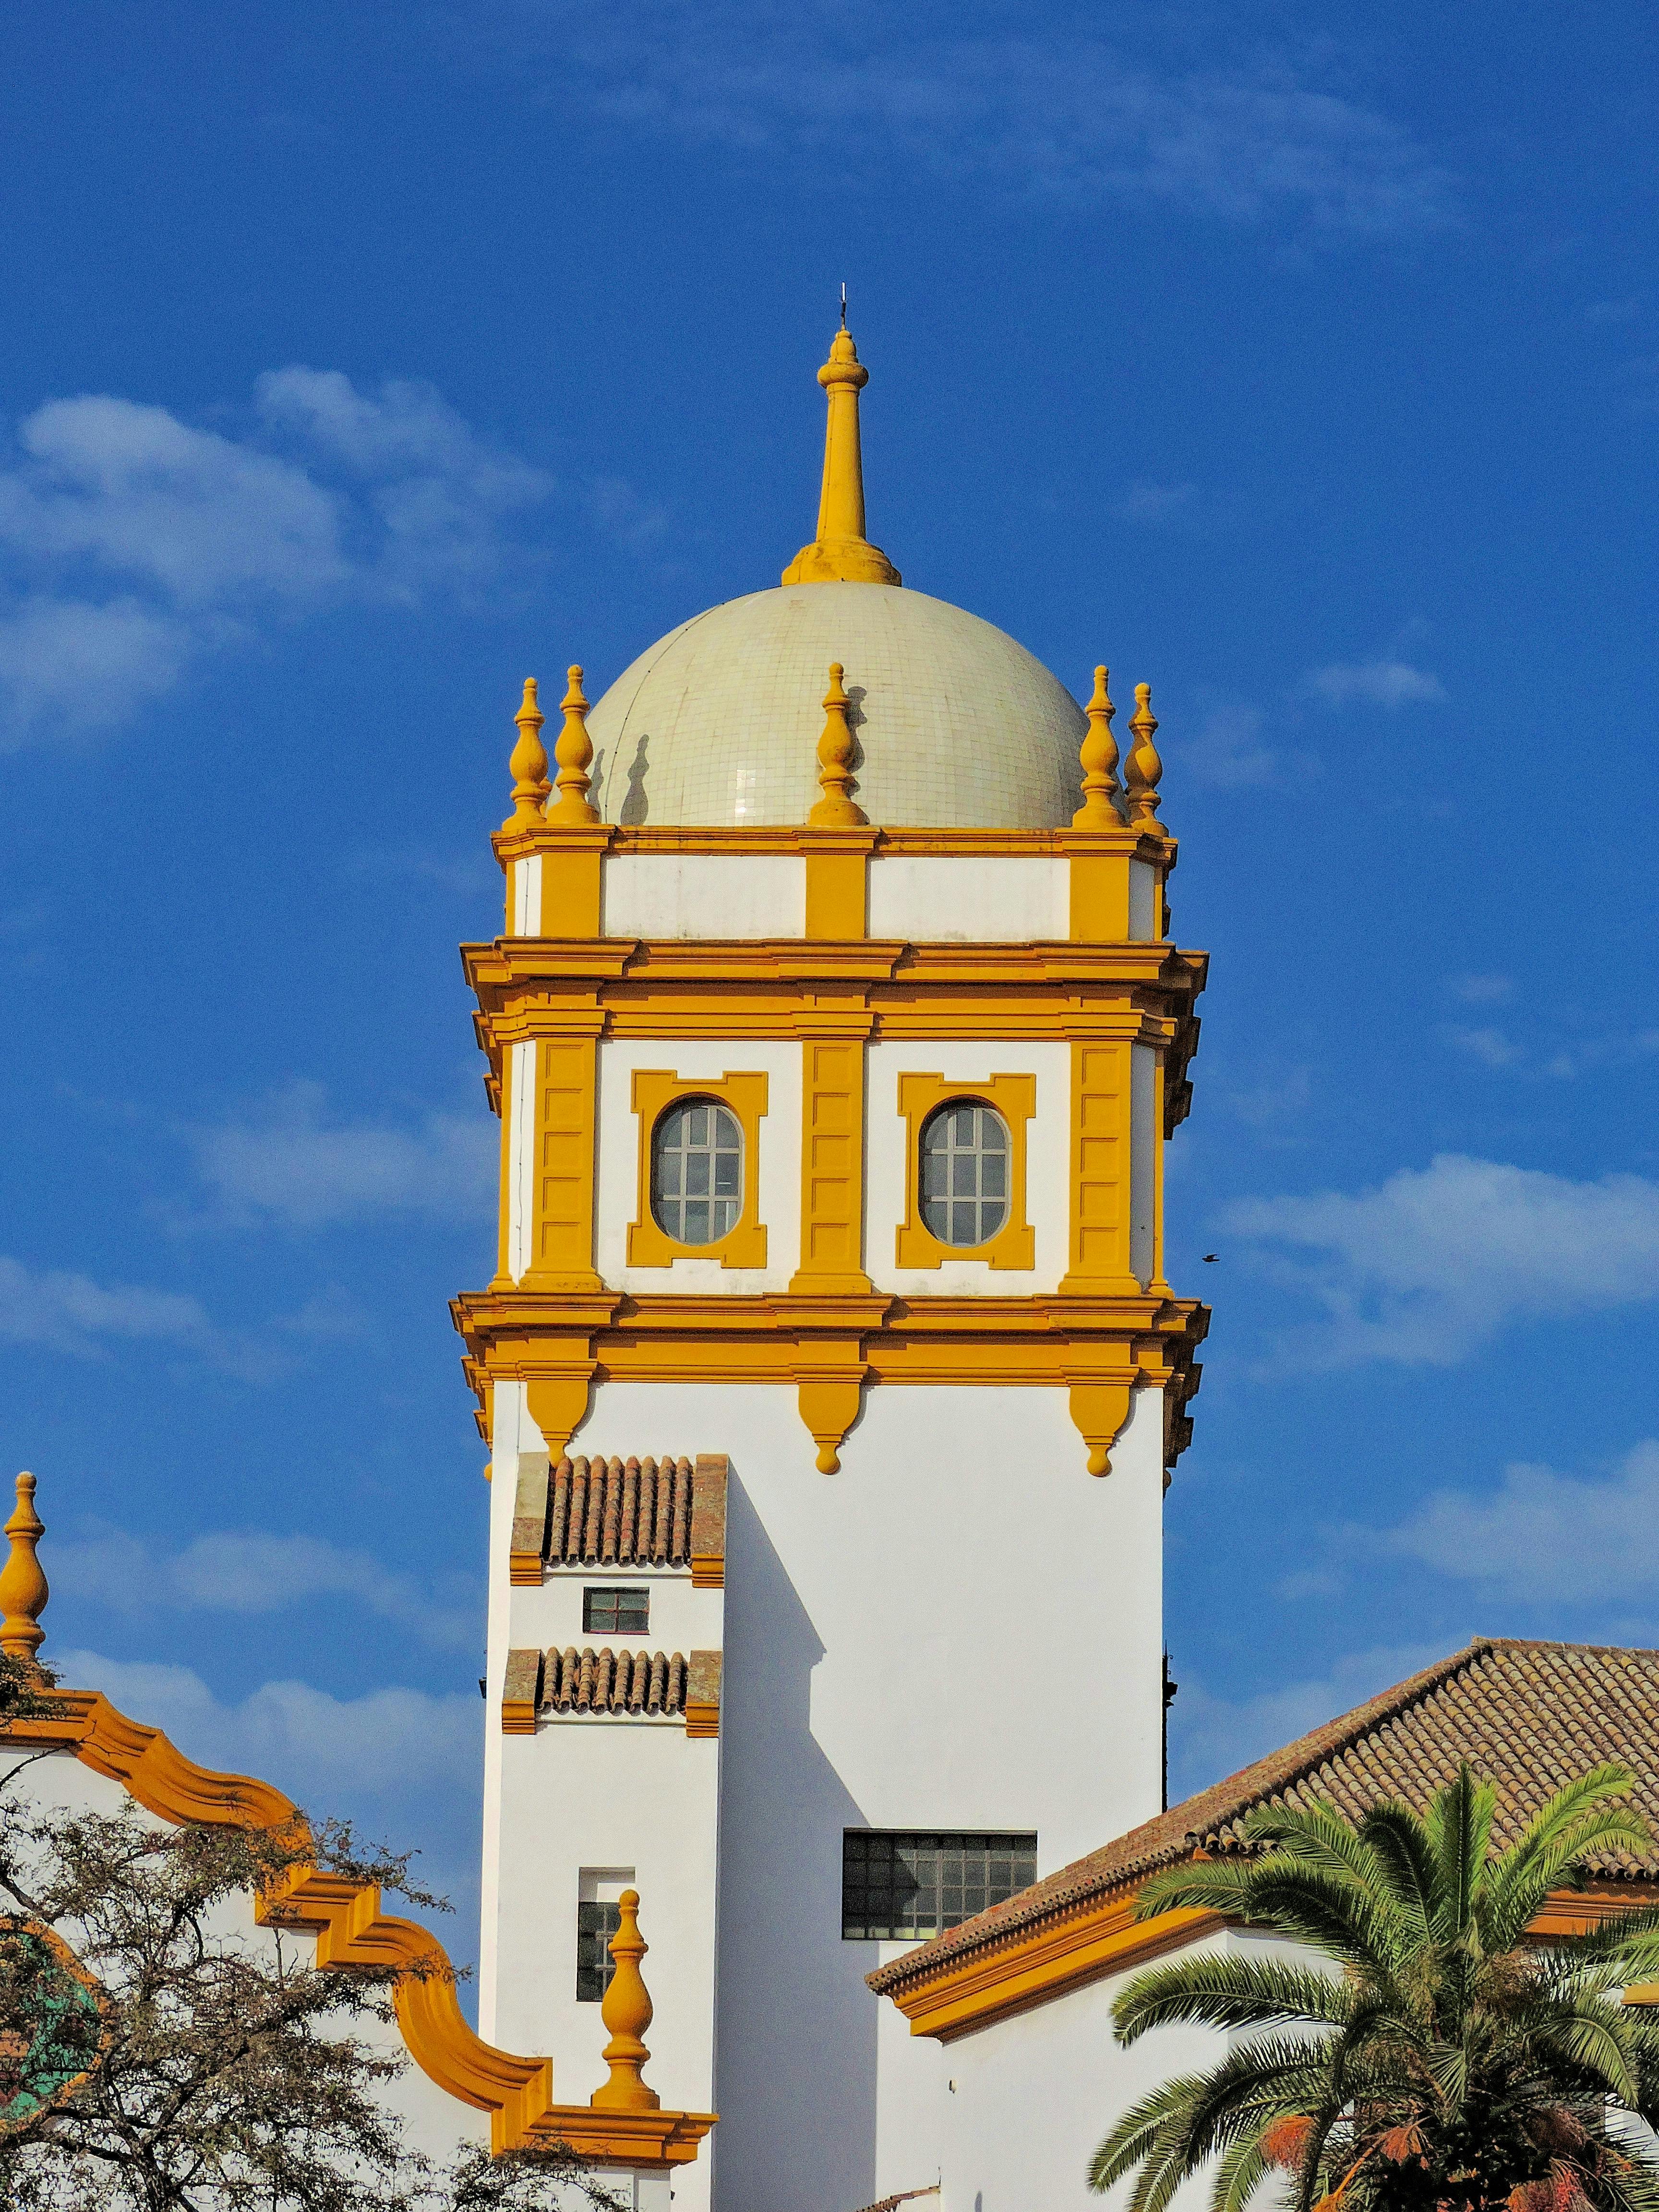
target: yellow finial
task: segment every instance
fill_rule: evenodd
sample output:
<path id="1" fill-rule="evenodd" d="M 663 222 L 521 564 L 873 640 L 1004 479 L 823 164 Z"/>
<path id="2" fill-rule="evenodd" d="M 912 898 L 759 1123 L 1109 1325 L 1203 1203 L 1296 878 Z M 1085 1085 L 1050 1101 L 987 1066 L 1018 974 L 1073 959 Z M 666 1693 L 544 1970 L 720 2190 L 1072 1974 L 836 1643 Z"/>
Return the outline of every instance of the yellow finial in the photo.
<path id="1" fill-rule="evenodd" d="M 1095 690 L 1087 709 L 1088 726 L 1080 748 L 1080 764 L 1085 772 L 1082 783 L 1084 804 L 1073 815 L 1073 826 L 1087 829 L 1118 828 L 1122 824 L 1117 805 L 1118 790 L 1116 773 L 1120 755 L 1109 726 L 1116 710 L 1107 692 L 1109 671 L 1103 664 L 1095 669 Z"/>
<path id="2" fill-rule="evenodd" d="M 608 1946 L 616 1968 L 601 2004 L 601 2019 L 611 2034 L 603 2055 L 611 2068 L 608 2081 L 592 2094 L 591 2106 L 601 2109 L 645 2111 L 659 2109 L 660 2099 L 642 2080 L 642 2067 L 651 2054 L 641 2039 L 653 2015 L 653 2007 L 638 1967 L 648 1948 L 638 1929 L 639 1893 L 629 1888 L 617 1900 L 620 1926 Z"/>
<path id="3" fill-rule="evenodd" d="M 850 796 L 854 781 L 851 770 L 855 743 L 848 719 L 848 698 L 842 686 L 843 665 L 832 663 L 829 672 L 830 687 L 823 702 L 828 718 L 817 747 L 818 781 L 824 795 L 811 808 L 807 821 L 812 826 L 854 826 L 866 824 L 868 818 Z"/>
<path id="4" fill-rule="evenodd" d="M 594 823 L 601 818 L 586 797 L 590 781 L 587 771 L 593 757 L 593 748 L 584 723 L 588 704 L 581 689 L 582 668 L 574 664 L 568 669 L 568 688 L 562 706 L 565 723 L 556 744 L 558 798 L 548 811 L 548 821 L 561 823 Z"/>
<path id="5" fill-rule="evenodd" d="M 550 787 L 547 779 L 547 755 L 538 735 L 545 718 L 538 708 L 537 680 L 525 679 L 522 704 L 515 719 L 520 734 L 510 757 L 509 767 L 515 779 L 512 794 L 515 811 L 501 826 L 507 831 L 541 822 Z"/>
<path id="6" fill-rule="evenodd" d="M 843 324 L 833 340 L 828 360 L 817 374 L 828 398 L 825 453 L 817 538 L 801 550 L 781 577 L 784 585 L 836 580 L 851 580 L 899 586 L 902 578 L 884 553 L 866 540 L 860 431 L 859 393 L 868 380 L 868 371 L 858 360 L 854 342 L 845 326 L 843 302 Z"/>
<path id="7" fill-rule="evenodd" d="M 1160 830 L 1164 828 L 1156 813 L 1158 802 L 1158 785 L 1163 771 L 1163 763 L 1152 740 L 1159 726 L 1150 708 L 1151 686 L 1144 683 L 1135 686 L 1137 709 L 1129 724 L 1136 739 L 1125 768 L 1129 825 L 1146 824 Z"/>
<path id="8" fill-rule="evenodd" d="M 26 1470 L 16 1476 L 16 1505 L 3 1530 L 10 1543 L 10 1554 L 0 1573 L 0 1649 L 13 1660 L 32 1667 L 46 1633 L 38 1623 L 49 1595 L 48 1583 L 36 1556 L 36 1546 L 45 1529 L 33 1506 L 37 1479 Z"/>

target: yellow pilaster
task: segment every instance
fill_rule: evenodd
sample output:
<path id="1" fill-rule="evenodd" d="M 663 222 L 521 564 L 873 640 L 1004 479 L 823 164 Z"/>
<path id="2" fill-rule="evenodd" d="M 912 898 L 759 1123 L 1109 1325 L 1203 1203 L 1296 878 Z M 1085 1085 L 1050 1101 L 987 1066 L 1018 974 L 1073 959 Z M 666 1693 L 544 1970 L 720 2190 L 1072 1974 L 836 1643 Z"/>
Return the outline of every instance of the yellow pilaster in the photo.
<path id="1" fill-rule="evenodd" d="M 798 1018 L 803 1055 L 801 1237 L 799 1268 L 791 1283 L 791 1291 L 825 1294 L 867 1294 L 872 1287 L 862 1266 L 865 1164 L 865 1048 L 872 1021 L 868 1013 L 805 1012 Z"/>
<path id="2" fill-rule="evenodd" d="M 1127 1035 L 1073 1039 L 1071 1059 L 1071 1209 L 1069 1263 L 1061 1291 L 1089 1295 L 1138 1294 L 1141 1289 L 1131 1265 L 1132 1042 Z"/>
<path id="3" fill-rule="evenodd" d="M 536 1169 L 534 1181 L 531 1266 L 522 1282 L 526 1290 L 584 1292 L 601 1286 L 593 1262 L 599 1037 L 604 1018 L 596 1012 L 590 1015 L 567 1014 L 565 1034 L 543 1035 L 537 1041 Z"/>

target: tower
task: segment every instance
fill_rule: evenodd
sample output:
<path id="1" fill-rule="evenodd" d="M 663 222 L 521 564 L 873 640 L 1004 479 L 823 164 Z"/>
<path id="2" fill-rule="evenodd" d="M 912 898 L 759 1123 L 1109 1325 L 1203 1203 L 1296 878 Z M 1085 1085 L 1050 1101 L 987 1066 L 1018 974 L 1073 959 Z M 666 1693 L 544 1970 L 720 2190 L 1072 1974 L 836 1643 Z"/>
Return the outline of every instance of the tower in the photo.
<path id="1" fill-rule="evenodd" d="M 726 2212 L 823 2212 L 930 2179 L 940 2056 L 865 1988 L 872 1967 L 1158 1811 L 1163 1705 L 1161 1512 L 1166 1471 L 1185 1443 L 1206 1313 L 1164 1279 L 1162 1146 L 1186 1109 L 1205 960 L 1170 943 L 1155 720 L 1142 685 L 1122 775 L 1103 667 L 1085 711 L 1028 652 L 979 618 L 913 590 L 866 537 L 857 410 L 867 374 L 843 329 L 820 374 L 829 414 L 819 528 L 775 587 L 711 609 L 642 653 L 591 710 L 573 667 L 550 761 L 533 683 L 519 713 L 513 811 L 494 842 L 507 879 L 505 933 L 464 950 L 503 1136 L 497 1273 L 455 1308 L 492 1460 L 481 2031 L 514 2049 L 550 2051 L 562 2097 L 588 2093 L 605 1937 L 625 1886 L 645 1897 L 652 1930 L 653 2076 L 666 2104 L 720 2112 L 712 2154 L 676 2182 L 680 2202 Z"/>

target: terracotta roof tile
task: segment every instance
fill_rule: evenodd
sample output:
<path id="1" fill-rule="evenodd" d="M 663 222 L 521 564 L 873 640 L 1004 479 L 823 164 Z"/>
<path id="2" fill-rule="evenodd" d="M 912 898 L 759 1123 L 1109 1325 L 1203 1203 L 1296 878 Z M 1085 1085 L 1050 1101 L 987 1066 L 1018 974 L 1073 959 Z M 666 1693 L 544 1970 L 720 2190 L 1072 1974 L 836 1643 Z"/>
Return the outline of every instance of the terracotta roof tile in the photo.
<path id="1" fill-rule="evenodd" d="M 1401 1797 L 1420 1808 L 1465 1759 L 1498 1789 L 1497 1841 L 1510 1841 L 1547 1796 L 1602 1759 L 1622 1759 L 1638 1777 L 1633 1802 L 1659 1834 L 1659 1650 L 1498 1639 L 1481 1640 L 1182 1802 L 1011 1899 L 878 1969 L 866 1978 L 879 1994 L 927 1980 L 974 1951 L 991 1951 L 1042 1923 L 1066 1918 L 1201 1848 L 1212 1851 L 1240 1847 L 1245 1817 L 1261 1804 L 1328 1799 L 1352 1818 L 1383 1797 Z M 1639 1860 L 1607 1861 L 1595 1870 L 1607 1879 L 1659 1879 L 1659 1846 Z"/>

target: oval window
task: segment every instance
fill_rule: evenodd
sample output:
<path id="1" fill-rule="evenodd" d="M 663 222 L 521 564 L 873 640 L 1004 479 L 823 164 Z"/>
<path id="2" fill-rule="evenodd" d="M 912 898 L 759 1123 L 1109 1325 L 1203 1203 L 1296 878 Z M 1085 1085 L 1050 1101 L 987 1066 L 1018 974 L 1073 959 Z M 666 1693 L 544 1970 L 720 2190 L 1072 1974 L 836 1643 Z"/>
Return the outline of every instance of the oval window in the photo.
<path id="1" fill-rule="evenodd" d="M 743 1207 L 743 1139 L 738 1121 L 727 1109 L 710 1098 L 680 1099 L 658 1120 L 653 1136 L 652 1207 L 658 1226 L 675 1242 L 690 1246 L 707 1245 L 722 1239 L 736 1226 Z"/>
<path id="2" fill-rule="evenodd" d="M 994 1109 L 969 1100 L 956 1100 L 937 1109 L 924 1124 L 921 1139 L 921 1214 L 926 1228 L 941 1243 L 961 1249 L 984 1244 L 1001 1231 L 1008 1217 L 1010 1146 L 1008 1127 Z"/>

